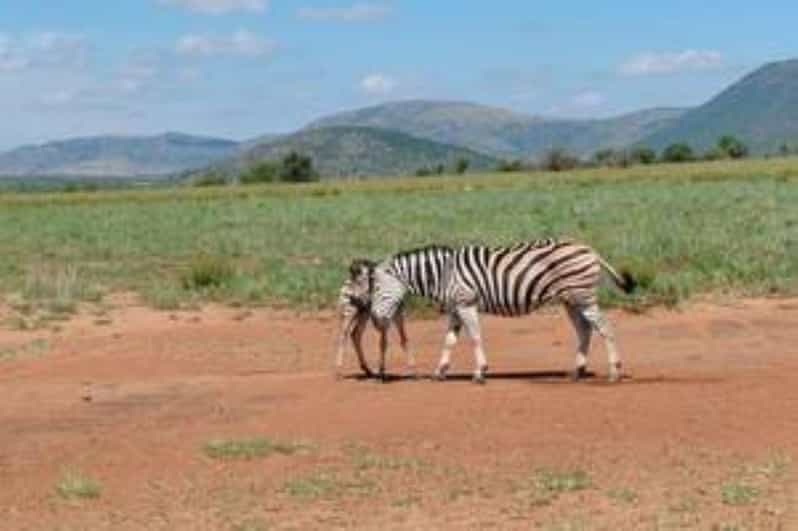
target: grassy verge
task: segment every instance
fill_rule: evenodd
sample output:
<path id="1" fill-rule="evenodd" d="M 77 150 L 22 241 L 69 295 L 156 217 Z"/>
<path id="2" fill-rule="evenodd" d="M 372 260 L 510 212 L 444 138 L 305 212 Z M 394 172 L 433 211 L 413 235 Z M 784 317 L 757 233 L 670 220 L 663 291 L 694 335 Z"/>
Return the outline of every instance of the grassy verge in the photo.
<path id="1" fill-rule="evenodd" d="M 798 280 L 798 159 L 782 159 L 633 168 L 629 170 L 593 170 L 570 173 L 504 174 L 286 186 L 241 187 L 0 196 L 0 291 L 22 308 L 37 304 L 53 311 L 73 309 L 75 301 L 95 299 L 107 291 L 134 290 L 154 306 L 169 309 L 210 300 L 239 304 L 268 304 L 313 309 L 332 305 L 349 259 L 359 256 L 384 257 L 395 251 L 434 242 L 452 244 L 482 242 L 495 245 L 553 235 L 567 235 L 590 243 L 615 266 L 628 268 L 641 279 L 642 291 L 633 299 L 623 299 L 609 290 L 602 294 L 606 303 L 639 307 L 651 304 L 675 304 L 698 293 L 715 292 L 756 295 L 795 293 Z"/>

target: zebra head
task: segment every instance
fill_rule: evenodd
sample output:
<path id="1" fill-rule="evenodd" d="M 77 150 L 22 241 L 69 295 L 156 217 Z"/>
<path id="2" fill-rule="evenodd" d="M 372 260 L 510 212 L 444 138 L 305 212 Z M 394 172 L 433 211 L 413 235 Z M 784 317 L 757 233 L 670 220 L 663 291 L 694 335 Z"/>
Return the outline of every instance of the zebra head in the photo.
<path id="1" fill-rule="evenodd" d="M 374 271 L 377 265 L 374 261 L 363 258 L 357 258 L 350 263 L 349 270 L 349 276 L 350 290 L 349 297 L 350 303 L 362 311 L 370 309 L 373 287 Z"/>

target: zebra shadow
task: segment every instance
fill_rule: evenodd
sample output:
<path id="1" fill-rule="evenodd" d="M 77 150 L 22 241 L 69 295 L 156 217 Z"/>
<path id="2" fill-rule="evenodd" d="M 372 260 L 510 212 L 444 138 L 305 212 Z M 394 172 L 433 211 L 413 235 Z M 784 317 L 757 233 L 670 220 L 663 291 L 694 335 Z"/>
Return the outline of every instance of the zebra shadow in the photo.
<path id="1" fill-rule="evenodd" d="M 572 382 L 572 374 L 568 371 L 513 371 L 491 372 L 486 375 L 488 381 L 493 380 L 521 380 L 563 382 L 561 381 Z M 443 380 L 439 380 L 431 374 L 423 374 L 413 375 L 393 373 L 386 373 L 382 383 L 419 382 L 431 382 L 438 383 L 471 381 L 473 375 L 469 373 L 451 373 Z M 376 376 L 370 376 L 361 373 L 347 375 L 342 378 L 348 380 L 381 382 Z M 596 374 L 588 371 L 582 378 L 591 379 L 595 378 Z"/>
<path id="2" fill-rule="evenodd" d="M 487 382 L 494 381 L 526 381 L 537 384 L 548 385 L 589 385 L 593 386 L 664 385 L 718 384 L 725 382 L 724 378 L 716 376 L 685 376 L 645 375 L 638 376 L 624 375 L 620 382 L 609 382 L 604 374 L 599 374 L 589 370 L 578 381 L 574 381 L 570 371 L 562 370 L 533 370 L 531 371 L 509 371 L 491 372 L 486 375 Z M 387 373 L 381 383 L 390 384 L 406 382 L 431 382 L 444 385 L 448 382 L 472 382 L 472 374 L 465 372 L 460 373 L 450 373 L 445 380 L 439 380 L 430 374 L 420 374 L 415 376 L 395 373 Z M 344 377 L 344 379 L 366 382 L 370 381 L 380 383 L 378 377 L 361 374 L 352 374 Z"/>

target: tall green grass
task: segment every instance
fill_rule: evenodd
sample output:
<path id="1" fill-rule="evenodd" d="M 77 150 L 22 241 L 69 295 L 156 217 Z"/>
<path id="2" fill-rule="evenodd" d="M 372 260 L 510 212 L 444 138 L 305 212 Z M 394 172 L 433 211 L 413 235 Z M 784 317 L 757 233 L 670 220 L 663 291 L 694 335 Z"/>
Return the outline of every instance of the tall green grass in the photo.
<path id="1" fill-rule="evenodd" d="M 798 285 L 798 159 L 728 162 L 550 174 L 494 174 L 434 179 L 403 179 L 369 182 L 229 188 L 0 196 L 0 293 L 24 292 L 27 271 L 69 264 L 102 291 L 133 290 L 176 305 L 181 298 L 313 308 L 331 305 L 350 258 L 361 256 L 380 258 L 399 250 L 435 242 L 453 245 L 476 242 L 495 245 L 547 236 L 570 236 L 591 244 L 615 266 L 628 268 L 641 279 L 642 289 L 634 304 L 674 303 L 699 293 L 765 294 L 795 292 Z M 608 290 L 603 295 L 610 304 L 623 300 Z"/>

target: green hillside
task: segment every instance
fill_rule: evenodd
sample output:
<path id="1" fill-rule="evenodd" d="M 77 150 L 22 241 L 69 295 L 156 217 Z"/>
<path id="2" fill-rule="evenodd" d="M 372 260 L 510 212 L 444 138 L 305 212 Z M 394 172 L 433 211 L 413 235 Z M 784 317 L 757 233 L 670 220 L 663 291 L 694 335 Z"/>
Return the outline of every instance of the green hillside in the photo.
<path id="1" fill-rule="evenodd" d="M 366 127 L 330 127 L 305 130 L 254 146 L 222 164 L 221 168 L 229 170 L 240 170 L 263 160 L 278 160 L 293 151 L 312 157 L 317 170 L 323 177 L 405 175 L 414 173 L 421 167 L 433 167 L 440 164 L 450 167 L 460 159 L 468 159 L 471 169 L 487 169 L 495 167 L 498 162 L 495 158 L 464 148 L 413 137 L 400 132 Z"/>
<path id="2" fill-rule="evenodd" d="M 674 142 L 687 142 L 694 147 L 705 149 L 713 145 L 720 136 L 730 134 L 738 137 L 751 147 L 754 152 L 762 153 L 777 150 L 784 142 L 795 143 L 798 139 L 798 59 L 768 64 L 748 75 L 705 104 L 690 111 L 671 125 L 647 137 L 645 142 L 659 148 Z"/>

